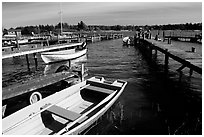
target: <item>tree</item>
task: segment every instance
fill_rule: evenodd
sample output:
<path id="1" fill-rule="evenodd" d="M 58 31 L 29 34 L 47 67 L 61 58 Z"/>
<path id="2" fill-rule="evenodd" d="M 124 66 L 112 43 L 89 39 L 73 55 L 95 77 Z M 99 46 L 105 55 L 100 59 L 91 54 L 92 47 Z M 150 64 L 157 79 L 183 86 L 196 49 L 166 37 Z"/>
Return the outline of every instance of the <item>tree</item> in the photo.
<path id="1" fill-rule="evenodd" d="M 3 35 L 4 35 L 8 34 L 8 30 L 4 28 L 3 31 Z"/>
<path id="2" fill-rule="evenodd" d="M 78 24 L 78 30 L 88 30 L 88 26 L 82 21 L 79 23 Z"/>

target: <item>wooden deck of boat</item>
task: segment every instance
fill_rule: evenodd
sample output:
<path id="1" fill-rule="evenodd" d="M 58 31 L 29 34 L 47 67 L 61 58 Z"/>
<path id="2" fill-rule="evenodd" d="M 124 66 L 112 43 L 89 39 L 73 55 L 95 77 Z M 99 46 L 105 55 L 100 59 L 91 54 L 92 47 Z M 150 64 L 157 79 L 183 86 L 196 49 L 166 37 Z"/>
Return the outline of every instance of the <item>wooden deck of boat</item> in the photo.
<path id="1" fill-rule="evenodd" d="M 76 46 L 82 44 L 80 43 L 75 43 L 69 44 L 65 43 L 67 44 L 60 44 L 47 46 L 37 47 L 32 48 L 28 48 L 17 50 L 17 49 L 13 51 L 3 52 L 2 53 L 2 59 L 4 59 L 17 56 L 21 56 L 23 55 L 36 53 L 48 51 L 58 49 L 71 47 Z"/>

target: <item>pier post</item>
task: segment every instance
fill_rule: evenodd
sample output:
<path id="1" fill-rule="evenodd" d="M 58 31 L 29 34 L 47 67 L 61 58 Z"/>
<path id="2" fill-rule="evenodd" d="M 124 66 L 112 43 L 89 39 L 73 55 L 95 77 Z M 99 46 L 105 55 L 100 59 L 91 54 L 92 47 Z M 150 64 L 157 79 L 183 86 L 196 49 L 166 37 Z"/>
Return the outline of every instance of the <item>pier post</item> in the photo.
<path id="1" fill-rule="evenodd" d="M 165 69 L 166 74 L 168 71 L 168 65 L 169 61 L 167 60 L 169 60 L 168 49 L 165 49 L 164 55 L 165 53 L 165 67 L 164 65 Z"/>
<path id="2" fill-rule="evenodd" d="M 49 46 L 49 40 L 47 38 L 46 43 L 47 41 L 47 46 Z"/>
<path id="3" fill-rule="evenodd" d="M 69 60 L 69 66 L 71 69 L 71 60 Z"/>
<path id="4" fill-rule="evenodd" d="M 171 38 L 168 38 L 168 44 L 171 44 Z"/>
<path id="5" fill-rule="evenodd" d="M 190 68 L 190 72 L 189 73 L 191 77 L 193 73 L 193 69 L 191 68 Z"/>
<path id="6" fill-rule="evenodd" d="M 163 43 L 165 40 L 165 31 L 163 31 Z"/>
<path id="7" fill-rule="evenodd" d="M 84 81 L 84 64 L 82 64 L 81 67 L 81 81 Z"/>
<path id="8" fill-rule="evenodd" d="M 35 53 L 33 53 L 35 64 L 35 69 L 37 70 L 38 65 L 37 58 L 37 54 Z"/>
<path id="9" fill-rule="evenodd" d="M 16 46 L 19 51 L 20 47 L 18 41 L 18 36 L 17 31 L 15 31 L 16 39 Z"/>
<path id="10" fill-rule="evenodd" d="M 158 59 L 157 58 L 157 49 L 153 49 L 155 50 L 154 55 L 154 60 Z"/>
<path id="11" fill-rule="evenodd" d="M 26 54 L 26 59 L 28 71 L 30 71 L 30 66 L 28 56 L 28 54 Z"/>

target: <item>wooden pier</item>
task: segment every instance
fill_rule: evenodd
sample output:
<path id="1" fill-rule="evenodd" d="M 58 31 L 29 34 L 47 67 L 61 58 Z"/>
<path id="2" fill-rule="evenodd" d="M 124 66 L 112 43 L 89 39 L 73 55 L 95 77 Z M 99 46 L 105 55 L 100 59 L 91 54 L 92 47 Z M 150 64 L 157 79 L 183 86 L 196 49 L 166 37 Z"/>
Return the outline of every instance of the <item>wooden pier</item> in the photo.
<path id="1" fill-rule="evenodd" d="M 152 59 L 153 53 L 152 51 L 154 50 L 154 53 L 156 57 L 157 55 L 157 51 L 159 51 L 165 55 L 164 64 L 165 71 L 168 72 L 169 58 L 171 58 L 176 61 L 180 63 L 181 63 L 181 67 L 176 70 L 181 72 L 185 67 L 186 67 L 190 69 L 190 75 L 192 75 L 194 71 L 200 74 L 202 74 L 202 56 L 195 52 L 195 51 L 192 46 L 192 50 L 188 51 L 181 50 L 174 46 L 169 43 L 165 43 L 160 41 L 158 41 L 151 39 L 140 38 L 135 40 L 135 46 L 138 46 L 138 48 L 142 49 L 143 52 L 147 52 L 145 53 L 148 54 L 149 58 Z M 144 44 L 141 44 L 142 43 Z"/>
<path id="2" fill-rule="evenodd" d="M 28 104 L 32 104 L 40 100 L 48 95 L 52 94 L 61 90 L 69 86 L 81 81 L 84 81 L 84 78 L 88 75 L 87 73 L 87 69 L 84 69 L 84 65 L 82 64 L 81 68 L 71 68 L 68 70 L 61 68 L 61 70 L 57 70 L 55 73 L 42 76 L 35 78 L 30 79 L 32 80 L 27 80 L 20 83 L 17 83 L 13 85 L 5 87 L 2 90 L 2 114 L 4 118 L 4 116 L 6 109 L 13 106 L 13 101 L 16 106 L 15 102 L 22 101 L 28 102 L 26 103 Z M 60 66 L 58 69 L 62 67 L 64 66 Z"/>
<path id="3" fill-rule="evenodd" d="M 71 47 L 83 44 L 81 43 L 75 43 L 69 44 L 71 43 L 67 43 L 65 44 L 52 45 L 46 46 L 39 46 L 41 47 L 33 46 L 32 48 L 28 47 L 30 48 L 25 48 L 17 49 L 10 51 L 6 52 L 2 52 L 2 59 L 10 58 L 12 57 L 21 56 L 25 55 L 27 64 L 27 68 L 29 72 L 30 70 L 30 65 L 28 56 L 29 54 L 33 54 L 33 56 L 35 63 L 35 67 L 37 71 L 38 63 L 36 54 L 39 53 L 43 52 L 48 51 L 59 49 L 62 49 Z"/>
<path id="4" fill-rule="evenodd" d="M 158 31 L 156 34 L 157 36 L 161 38 L 162 37 L 163 37 L 163 41 L 171 39 L 171 40 L 182 41 L 198 42 L 201 43 L 202 39 L 202 31 L 185 30 L 184 30 L 165 30 L 161 31 Z"/>
<path id="5" fill-rule="evenodd" d="M 2 52 L 2 59 L 4 59 L 12 57 L 25 55 L 30 54 L 43 52 L 57 49 L 67 48 L 83 44 L 81 43 L 68 43 L 66 44 L 62 44 L 54 45 L 46 46 L 38 47 L 28 48 L 17 50 L 18 49 L 8 52 Z"/>
<path id="6" fill-rule="evenodd" d="M 174 36 L 168 35 L 170 36 L 165 36 L 164 39 L 169 39 L 169 38 L 173 40 L 177 40 L 182 39 L 185 41 L 189 40 L 191 42 L 196 42 L 201 41 L 202 37 L 201 35 L 189 36 L 185 36 L 179 35 L 181 36 L 175 35 L 177 36 L 172 35 Z"/>

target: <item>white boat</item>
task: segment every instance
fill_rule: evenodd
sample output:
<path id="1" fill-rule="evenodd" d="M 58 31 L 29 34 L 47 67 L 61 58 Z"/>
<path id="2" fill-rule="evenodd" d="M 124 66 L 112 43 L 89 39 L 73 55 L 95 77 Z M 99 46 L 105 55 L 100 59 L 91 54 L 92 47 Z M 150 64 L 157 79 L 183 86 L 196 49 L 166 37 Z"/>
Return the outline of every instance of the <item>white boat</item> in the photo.
<path id="1" fill-rule="evenodd" d="M 46 135 L 79 134 L 90 126 L 108 110 L 119 97 L 127 84 L 127 82 L 120 80 L 116 80 L 113 82 L 107 82 L 104 78 L 100 77 L 93 77 L 78 84 L 72 86 L 49 96 L 31 105 L 26 107 L 7 117 L 2 120 L 2 135 Z"/>
<path id="2" fill-rule="evenodd" d="M 46 63 L 57 62 L 61 61 L 74 59 L 82 56 L 86 54 L 87 52 L 86 43 L 84 43 L 81 48 L 82 49 L 77 49 L 75 46 L 73 49 L 63 50 L 57 51 L 45 52 L 41 53 L 41 57 L 44 62 Z"/>
<path id="3" fill-rule="evenodd" d="M 131 43 L 130 37 L 124 37 L 123 40 L 123 44 L 128 45 L 130 45 L 130 41 Z"/>

